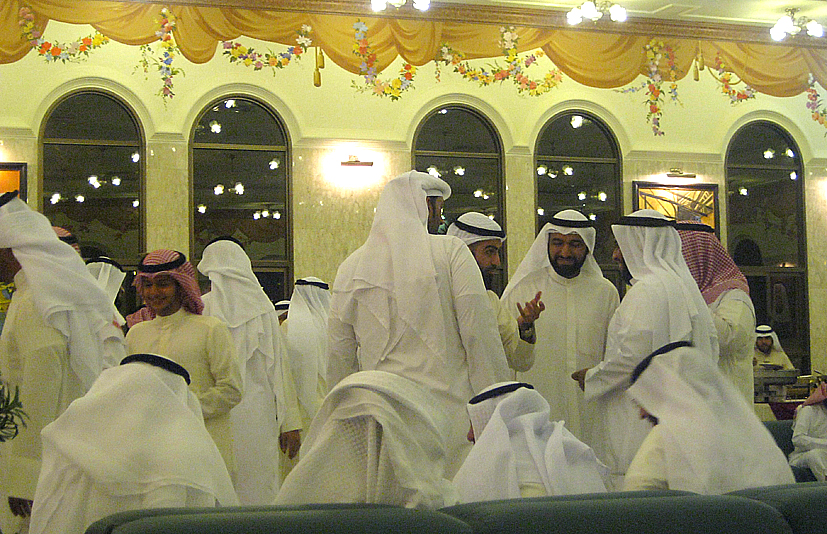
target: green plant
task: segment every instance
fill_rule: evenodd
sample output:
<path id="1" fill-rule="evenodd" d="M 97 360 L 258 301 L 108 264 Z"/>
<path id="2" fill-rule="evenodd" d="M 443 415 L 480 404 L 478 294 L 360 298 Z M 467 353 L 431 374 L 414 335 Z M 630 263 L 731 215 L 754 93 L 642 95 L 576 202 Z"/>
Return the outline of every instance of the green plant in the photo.
<path id="1" fill-rule="evenodd" d="M 22 405 L 19 399 L 19 389 L 15 386 L 13 395 L 6 384 L 0 381 L 0 442 L 4 442 L 12 439 L 18 435 L 20 425 L 26 427 L 25 420 L 26 414 L 22 409 Z"/>

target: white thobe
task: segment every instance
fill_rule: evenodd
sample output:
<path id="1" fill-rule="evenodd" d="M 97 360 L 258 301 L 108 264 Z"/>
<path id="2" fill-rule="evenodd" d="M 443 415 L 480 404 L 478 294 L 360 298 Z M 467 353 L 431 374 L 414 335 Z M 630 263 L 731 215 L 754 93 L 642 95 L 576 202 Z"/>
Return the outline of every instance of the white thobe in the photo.
<path id="1" fill-rule="evenodd" d="M 161 355 L 178 363 L 187 370 L 191 378 L 190 387 L 200 401 L 207 429 L 218 447 L 232 476 L 235 472 L 235 464 L 232 446 L 232 430 L 229 412 L 242 398 L 242 381 L 232 338 L 226 326 L 218 318 L 192 314 L 182 308 L 171 315 L 141 322 L 132 327 L 127 334 L 126 341 L 130 353 L 149 353 Z"/>
<path id="2" fill-rule="evenodd" d="M 440 402 L 451 422 L 448 445 L 446 475 L 449 479 L 455 474 L 471 447 L 466 437 L 470 425 L 465 403 L 488 385 L 507 380 L 509 373 L 494 315 L 491 311 L 479 268 L 466 245 L 458 239 L 450 236 L 429 236 L 428 243 L 434 264 L 439 301 L 432 304 L 441 307 L 445 322 L 445 344 L 441 353 L 435 355 L 414 329 L 400 320 L 395 299 L 390 291 L 376 287 L 358 291 L 354 323 L 343 322 L 343 294 L 336 291 L 339 282 L 350 279 L 362 249 L 356 251 L 340 266 L 334 286 L 328 323 L 329 335 L 327 384 L 331 389 L 346 376 L 360 370 L 381 370 L 401 375 L 425 386 Z M 365 304 L 371 301 L 387 306 L 388 317 L 375 317 Z"/>
<path id="3" fill-rule="evenodd" d="M 516 372 L 526 371 L 534 365 L 534 345 L 521 339 L 516 319 L 509 312 L 495 292 L 488 290 L 487 293 L 491 307 L 496 315 L 499 333 L 509 367 Z"/>
<path id="4" fill-rule="evenodd" d="M 609 322 L 619 303 L 618 293 L 614 285 L 603 277 L 581 275 L 571 279 L 564 278 L 550 267 L 531 273 L 509 292 L 505 305 L 515 317 L 519 315 L 516 305 L 530 301 L 540 290 L 546 309 L 535 322 L 536 338 L 535 350 L 536 360 L 534 366 L 528 371 L 518 375 L 519 380 L 531 383 L 549 403 L 551 420 L 565 421 L 566 428 L 578 438 L 590 445 L 593 440 L 591 431 L 593 415 L 576 381 L 571 378 L 571 374 L 581 369 L 593 367 L 601 361 L 604 353 Z"/>
<path id="5" fill-rule="evenodd" d="M 789 358 L 783 350 L 777 350 L 774 346 L 768 355 L 755 348 L 753 351 L 753 358 L 754 356 L 756 366 L 763 364 L 781 366 L 781 369 L 786 370 L 791 370 L 796 368 L 792 363 Z"/>
<path id="6" fill-rule="evenodd" d="M 790 464 L 797 467 L 807 467 L 812 471 L 817 480 L 824 481 L 827 476 L 827 408 L 821 403 L 800 407 L 797 412 L 794 424 L 792 441 L 795 448 L 789 458 Z"/>
<path id="7" fill-rule="evenodd" d="M 647 421 L 640 418 L 639 408 L 626 393 L 633 370 L 644 358 L 656 350 L 672 342 L 681 341 L 692 341 L 708 350 L 711 343 L 717 348 L 717 339 L 693 340 L 693 331 L 705 331 L 697 324 L 700 316 L 692 317 L 692 329 L 680 339 L 671 339 L 668 321 L 667 300 L 675 296 L 660 292 L 661 284 L 655 278 L 653 284 L 648 284 L 648 278 L 635 281 L 613 316 L 609 324 L 605 355 L 601 362 L 587 372 L 585 383 L 585 400 L 592 404 L 596 412 L 592 446 L 600 459 L 610 468 L 614 490 L 622 488 L 622 478 L 651 427 Z"/>
<path id="8" fill-rule="evenodd" d="M 754 403 L 754 381 L 752 360 L 755 342 L 755 314 L 749 296 L 743 291 L 739 289 L 732 289 L 721 294 L 709 307 L 712 314 L 718 337 L 720 354 L 718 364 L 723 375 L 730 379 L 750 406 Z"/>

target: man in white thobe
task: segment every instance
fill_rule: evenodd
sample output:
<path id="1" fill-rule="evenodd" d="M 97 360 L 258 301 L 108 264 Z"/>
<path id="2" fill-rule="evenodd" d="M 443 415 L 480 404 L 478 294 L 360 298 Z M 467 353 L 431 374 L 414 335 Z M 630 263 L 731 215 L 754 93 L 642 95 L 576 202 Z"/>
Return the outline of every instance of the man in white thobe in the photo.
<path id="1" fill-rule="evenodd" d="M 606 492 L 603 477 L 607 470 L 596 458 L 594 452 L 566 429 L 562 421 L 549 421 L 549 403 L 528 383 L 506 382 L 492 386 L 470 400 L 468 406 L 471 428 L 468 435 L 475 443 L 465 462 L 453 480 L 462 502 L 470 502 L 543 496 Z"/>
<path id="2" fill-rule="evenodd" d="M 517 302 L 519 315 L 516 319 L 511 315 L 495 292 L 488 288 L 487 293 L 491 307 L 496 316 L 499 331 L 509 366 L 512 370 L 524 372 L 531 368 L 534 362 L 534 346 L 536 335 L 534 323 L 545 307 L 540 299 L 542 295 L 539 291 L 533 299 L 522 306 Z M 500 251 L 506 236 L 500 225 L 488 217 L 478 212 L 466 212 L 448 227 L 447 235 L 458 237 L 467 245 L 479 267 L 487 288 L 490 287 L 493 273 L 500 265 Z"/>
<path id="3" fill-rule="evenodd" d="M 770 325 L 758 325 L 755 332 L 756 336 L 755 346 L 753 356 L 753 363 L 754 367 L 776 369 L 791 370 L 796 368 L 784 351 L 776 333 Z"/>
<path id="4" fill-rule="evenodd" d="M 13 280 L 16 286 L 0 340 L 0 373 L 11 391 L 19 387 L 20 400 L 27 415 L 26 424 L 17 437 L 0 447 L 0 494 L 2 498 L 2 527 L 11 533 L 25 526 L 28 522 L 41 462 L 41 430 L 60 415 L 72 401 L 86 392 L 108 362 L 121 360 L 126 354 L 122 331 L 116 326 L 112 303 L 88 271 L 79 255 L 71 246 L 60 241 L 46 217 L 30 209 L 14 192 L 0 196 L 0 281 L 7 283 Z"/>
<path id="5" fill-rule="evenodd" d="M 711 312 L 717 333 L 720 351 L 718 364 L 721 371 L 736 387 L 750 407 L 754 401 L 753 353 L 755 341 L 755 310 L 749 295 L 749 287 L 746 279 L 715 235 L 711 227 L 698 223 L 680 222 L 676 227 L 681 237 L 683 255 L 689 269 L 698 286 L 701 293 Z"/>
<path id="6" fill-rule="evenodd" d="M 707 353 L 692 347 L 688 341 L 679 341 L 662 347 L 644 359 L 632 372 L 628 394 L 639 406 L 639 417 L 652 427 L 629 467 L 623 489 L 627 491 L 642 490 L 678 490 L 707 495 L 722 494 L 743 489 L 794 483 L 794 478 L 785 456 L 751 406 L 741 401 L 740 393 Z"/>
<path id="7" fill-rule="evenodd" d="M 156 355 L 136 354 L 125 358 L 122 365 L 104 370 L 87 394 L 73 402 L 58 419 L 43 429 L 43 468 L 38 481 L 30 533 L 35 534 L 83 534 L 91 523 L 117 512 L 150 508 L 177 507 L 212 507 L 238 504 L 228 472 L 214 443 L 205 428 L 197 397 L 186 387 L 190 376 L 180 365 Z"/>
<path id="8" fill-rule="evenodd" d="M 242 399 L 242 380 L 234 343 L 227 326 L 217 318 L 202 315 L 203 305 L 194 269 L 181 252 L 159 249 L 147 255 L 140 263 L 134 284 L 147 306 L 149 320 L 144 320 L 131 327 L 126 336 L 129 353 L 149 353 L 162 355 L 177 362 L 188 371 L 192 379 L 191 388 L 200 401 L 207 430 L 213 438 L 232 477 L 235 473 L 235 463 L 232 444 L 232 428 L 229 412 Z"/>
<path id="9" fill-rule="evenodd" d="M 447 183 L 426 173 L 410 171 L 390 181 L 380 196 L 373 225 L 367 241 L 340 266 L 333 289 L 329 321 L 328 387 L 332 387 L 349 374 L 362 370 L 381 370 L 401 375 L 422 385 L 436 398 L 450 421 L 447 476 L 452 477 L 468 453 L 466 402 L 489 385 L 508 379 L 509 371 L 494 316 L 490 309 L 481 274 L 467 246 L 456 237 L 428 234 L 436 231 L 441 221 L 442 202 L 451 194 Z"/>
<path id="10" fill-rule="evenodd" d="M 711 314 L 682 256 L 680 238 L 672 222 L 655 210 L 644 209 L 621 218 L 612 228 L 622 255 L 625 268 L 632 277 L 632 285 L 610 321 L 605 357 L 599 364 L 585 372 L 585 397 L 597 411 L 595 439 L 592 445 L 597 455 L 611 470 L 613 489 L 621 489 L 626 470 L 651 427 L 639 417 L 639 410 L 627 393 L 632 371 L 645 357 L 661 347 L 675 341 L 689 341 L 717 365 L 718 355 L 717 336 Z"/>
<path id="11" fill-rule="evenodd" d="M 241 402 L 229 412 L 233 428 L 233 446 L 237 469 L 236 488 L 241 505 L 272 504 L 279 487 L 279 445 L 283 443 L 291 458 L 297 454 L 300 442 L 299 432 L 301 422 L 295 397 L 285 396 L 285 382 L 294 380 L 285 364 L 286 348 L 280 332 L 277 313 L 255 275 L 249 258 L 239 243 L 229 238 L 220 238 L 206 245 L 197 269 L 210 279 L 211 291 L 201 297 L 204 303 L 204 315 L 217 317 L 227 325 L 236 347 L 242 376 L 244 393 Z"/>
<path id="12" fill-rule="evenodd" d="M 827 383 L 821 383 L 796 411 L 793 427 L 792 441 L 794 449 L 789 458 L 790 465 L 798 467 L 809 468 L 818 481 L 827 481 Z"/>
<path id="13" fill-rule="evenodd" d="M 596 233 L 592 222 L 584 215 L 574 210 L 565 210 L 558 213 L 543 227 L 503 293 L 502 301 L 512 314 L 518 315 L 517 304 L 541 292 L 548 309 L 535 323 L 537 342 L 535 346 L 536 363 L 530 371 L 518 374 L 519 380 L 531 383 L 550 405 L 551 420 L 562 420 L 573 434 L 588 444 L 592 442 L 592 416 L 576 383 L 572 381 L 571 375 L 579 370 L 596 365 L 603 356 L 609 322 L 619 302 L 617 290 L 603 275 L 593 255 Z"/>

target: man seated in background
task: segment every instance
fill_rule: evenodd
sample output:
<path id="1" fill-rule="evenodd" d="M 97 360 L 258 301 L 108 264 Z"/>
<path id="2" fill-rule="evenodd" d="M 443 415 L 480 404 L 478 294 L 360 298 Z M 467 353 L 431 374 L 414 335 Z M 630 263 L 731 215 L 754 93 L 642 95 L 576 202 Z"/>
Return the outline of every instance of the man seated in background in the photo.
<path id="1" fill-rule="evenodd" d="M 758 325 L 755 330 L 756 336 L 753 365 L 759 367 L 772 369 L 791 370 L 795 368 L 783 349 L 774 330 L 768 325 Z"/>
<path id="2" fill-rule="evenodd" d="M 313 421 L 302 447 L 301 460 L 285 479 L 275 503 L 279 505 L 292 505 L 316 503 L 378 503 L 415 508 L 435 509 L 457 503 L 456 495 L 452 485 L 444 477 L 449 424 L 435 398 L 422 386 L 397 374 L 374 370 L 357 372 L 343 379 L 331 390 Z"/>
<path id="3" fill-rule="evenodd" d="M 792 466 L 809 468 L 818 481 L 825 481 L 827 477 L 827 383 L 821 383 L 817 389 L 811 394 L 797 410 L 793 426 L 792 442 L 795 447 L 789 458 L 789 462 Z"/>
<path id="4" fill-rule="evenodd" d="M 647 419 L 654 424 L 628 468 L 623 489 L 628 491 L 661 489 L 682 490 L 702 494 L 722 494 L 747 488 L 794 483 L 794 477 L 784 455 L 767 429 L 731 382 L 722 374 L 713 358 L 685 341 L 677 341 L 662 347 L 645 358 L 633 371 L 628 394 L 639 406 L 641 419 Z"/>
<path id="5" fill-rule="evenodd" d="M 37 484 L 30 530 L 31 534 L 82 534 L 91 523 L 111 514 L 128 510 L 165 507 L 205 507 L 238 505 L 230 478 L 219 452 L 205 428 L 198 400 L 188 388 L 189 375 L 184 368 L 172 361 L 156 355 L 136 354 L 124 359 L 121 365 L 103 371 L 88 393 L 71 404 L 61 416 L 43 430 L 43 467 Z"/>
<path id="6" fill-rule="evenodd" d="M 462 502 L 469 502 L 553 495 L 606 492 L 603 477 L 609 471 L 596 458 L 594 452 L 565 428 L 564 421 L 549 421 L 549 403 L 528 383 L 506 382 L 491 386 L 470 400 L 467 408 L 471 421 L 468 439 L 476 443 L 453 480 Z"/>

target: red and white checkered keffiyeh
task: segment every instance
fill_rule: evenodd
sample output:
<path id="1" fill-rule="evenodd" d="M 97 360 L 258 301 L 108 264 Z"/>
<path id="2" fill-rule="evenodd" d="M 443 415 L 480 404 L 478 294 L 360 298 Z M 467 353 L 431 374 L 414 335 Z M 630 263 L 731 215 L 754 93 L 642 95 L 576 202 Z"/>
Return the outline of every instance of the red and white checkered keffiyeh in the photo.
<path id="1" fill-rule="evenodd" d="M 200 315 L 204 307 L 194 268 L 182 253 L 166 249 L 160 249 L 150 253 L 141 261 L 133 284 L 140 294 L 143 288 L 143 280 L 155 278 L 160 275 L 171 275 L 179 285 L 182 291 L 182 306 L 191 313 Z M 153 311 L 146 307 L 147 312 L 144 312 L 144 316 L 149 316 L 147 320 L 156 317 Z M 183 260 L 179 266 L 174 264 Z M 166 264 L 171 264 L 168 268 L 164 268 Z"/>
<path id="2" fill-rule="evenodd" d="M 745 277 L 715 235 L 704 231 L 679 230 L 682 243 L 682 253 L 691 273 L 697 284 L 706 303 L 711 304 L 723 293 L 732 289 L 740 289 L 749 295 L 749 287 Z"/>
<path id="3" fill-rule="evenodd" d="M 70 245 L 80 254 L 81 250 L 77 239 L 72 233 L 65 229 L 61 227 L 56 226 L 52 226 L 52 228 L 60 240 Z"/>

